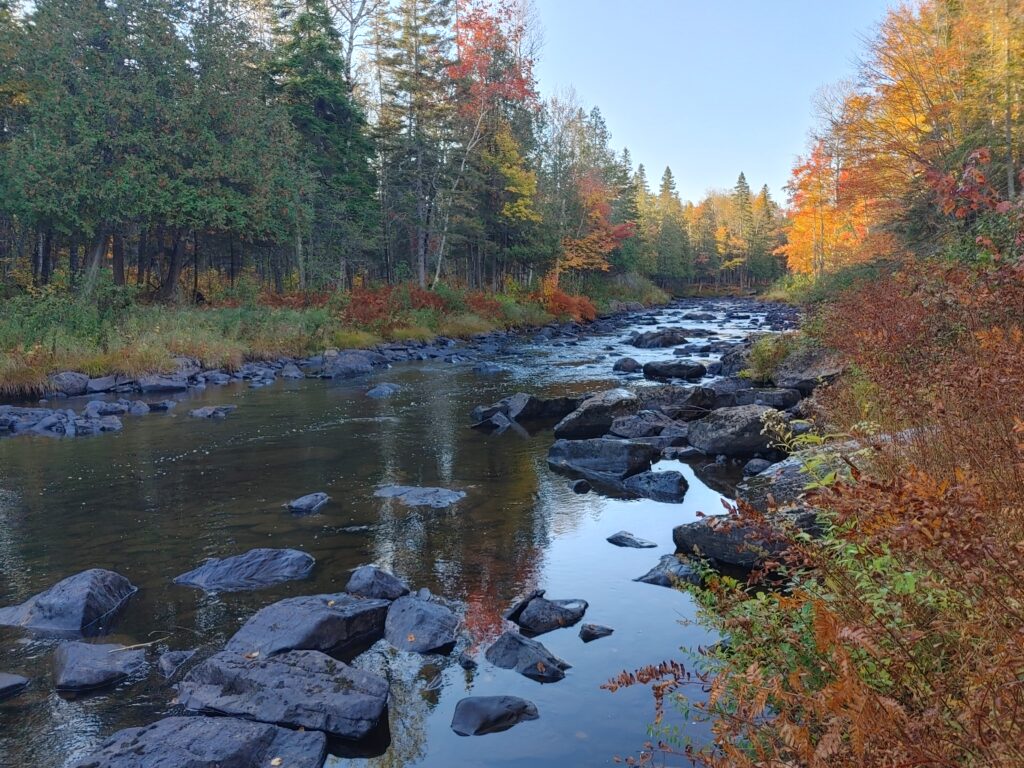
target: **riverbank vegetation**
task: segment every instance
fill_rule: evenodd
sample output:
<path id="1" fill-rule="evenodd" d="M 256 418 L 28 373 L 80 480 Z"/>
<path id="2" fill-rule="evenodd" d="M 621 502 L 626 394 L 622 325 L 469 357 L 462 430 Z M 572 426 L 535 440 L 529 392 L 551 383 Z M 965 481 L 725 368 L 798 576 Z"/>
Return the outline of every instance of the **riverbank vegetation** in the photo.
<path id="1" fill-rule="evenodd" d="M 674 751 L 709 766 L 926 766 L 1006 767 L 1024 765 L 1024 591 L 1019 580 L 1024 560 L 1024 412 L 1019 395 L 1024 382 L 1024 292 L 1020 263 L 1024 250 L 1024 209 L 1020 149 L 1024 126 L 1020 87 L 1024 70 L 1024 7 L 1019 1 L 954 3 L 928 0 L 891 9 L 870 42 L 856 81 L 827 90 L 820 103 L 822 122 L 809 154 L 793 171 L 785 253 L 791 271 L 768 295 L 807 305 L 803 339 L 842 354 L 847 373 L 816 391 L 811 434 L 781 429 L 777 444 L 804 456 L 808 493 L 800 505 L 816 511 L 819 533 L 798 530 L 739 501 L 733 516 L 740 524 L 787 537 L 789 550 L 743 581 L 708 570 L 703 586 L 691 588 L 706 623 L 722 632 L 723 642 L 682 664 L 668 663 L 615 677 L 607 687 L 651 683 L 658 701 L 657 743 L 631 761 L 649 764 Z M 661 716 L 673 699 L 689 717 L 707 718 L 714 735 L 711 745 L 681 744 Z M 752 362 L 758 371 L 773 366 L 778 345 L 765 342 Z M 836 469 L 835 449 L 847 456 Z"/>

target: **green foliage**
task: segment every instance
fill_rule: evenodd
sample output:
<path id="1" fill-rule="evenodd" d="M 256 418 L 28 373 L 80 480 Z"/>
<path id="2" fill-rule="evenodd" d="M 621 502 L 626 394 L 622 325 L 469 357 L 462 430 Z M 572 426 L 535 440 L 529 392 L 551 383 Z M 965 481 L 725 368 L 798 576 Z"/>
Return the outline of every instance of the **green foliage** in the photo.
<path id="1" fill-rule="evenodd" d="M 779 365 L 793 352 L 795 342 L 789 335 L 772 334 L 759 337 L 751 346 L 749 358 L 749 366 L 739 374 L 759 384 L 770 382 Z"/>

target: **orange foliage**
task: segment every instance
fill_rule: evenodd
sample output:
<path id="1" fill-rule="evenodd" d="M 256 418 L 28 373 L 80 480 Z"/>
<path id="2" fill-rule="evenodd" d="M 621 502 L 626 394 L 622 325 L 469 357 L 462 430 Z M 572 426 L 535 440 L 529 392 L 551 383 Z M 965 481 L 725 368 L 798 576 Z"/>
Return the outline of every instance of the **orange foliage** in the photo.
<path id="1" fill-rule="evenodd" d="M 560 270 L 585 270 L 608 271 L 610 267 L 607 257 L 621 243 L 635 234 L 637 223 L 630 221 L 615 226 L 610 220 L 611 211 L 610 192 L 605 184 L 596 173 L 591 172 L 583 176 L 578 183 L 578 191 L 584 212 L 577 236 L 562 238 L 562 252 L 554 271 L 554 281 L 556 286 Z"/>

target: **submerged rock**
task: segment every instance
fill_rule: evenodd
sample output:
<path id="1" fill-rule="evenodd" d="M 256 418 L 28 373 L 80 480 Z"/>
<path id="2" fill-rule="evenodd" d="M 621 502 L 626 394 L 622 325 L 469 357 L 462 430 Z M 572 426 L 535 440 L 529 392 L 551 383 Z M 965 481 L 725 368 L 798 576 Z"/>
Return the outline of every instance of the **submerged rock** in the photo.
<path id="1" fill-rule="evenodd" d="M 158 670 L 164 678 L 169 679 L 186 663 L 195 655 L 196 650 L 171 651 L 165 652 L 158 659 L 157 666 Z"/>
<path id="2" fill-rule="evenodd" d="M 612 389 L 600 393 L 584 400 L 576 409 L 564 417 L 554 428 L 555 438 L 579 440 L 600 437 L 607 434 L 615 420 L 620 417 L 630 415 L 638 410 L 640 401 L 636 395 L 626 389 Z"/>
<path id="3" fill-rule="evenodd" d="M 145 650 L 125 650 L 125 646 L 114 644 L 96 644 L 74 641 L 60 645 L 54 655 L 54 681 L 56 690 L 74 692 L 91 690 L 116 684 L 143 670 L 146 665 Z"/>
<path id="4" fill-rule="evenodd" d="M 389 686 L 386 680 L 376 675 L 350 666 L 318 651 L 290 651 L 273 657 L 251 659 L 229 652 L 218 653 L 196 667 L 176 686 L 180 703 L 188 709 L 202 712 L 229 715 L 287 727 L 322 731 L 333 737 L 354 741 L 363 738 L 377 725 L 387 706 Z"/>
<path id="5" fill-rule="evenodd" d="M 244 655 L 256 653 L 263 657 L 292 650 L 318 650 L 327 653 L 340 653 L 372 643 L 383 636 L 385 620 L 390 603 L 386 600 L 362 599 L 343 593 L 287 598 L 265 607 L 252 616 L 226 644 L 226 650 Z"/>
<path id="6" fill-rule="evenodd" d="M 446 652 L 454 646 L 460 619 L 448 608 L 436 602 L 422 599 L 417 596 L 408 595 L 396 599 L 388 612 L 385 624 L 385 637 L 389 643 L 400 650 L 422 653 Z"/>
<path id="7" fill-rule="evenodd" d="M 95 636 L 108 633 L 127 601 L 138 590 L 130 581 L 116 572 L 100 569 L 92 569 L 64 579 L 49 589 L 36 595 L 19 605 L 0 609 L 0 625 L 21 627 L 38 633 L 62 636 Z"/>
<path id="8" fill-rule="evenodd" d="M 224 419 L 232 412 L 237 409 L 237 405 L 220 405 L 216 406 L 208 406 L 192 410 L 189 413 L 190 417 L 202 419 Z"/>
<path id="9" fill-rule="evenodd" d="M 426 506 L 434 508 L 444 508 L 452 505 L 466 496 L 465 492 L 440 488 L 401 486 L 387 486 L 377 490 L 374 495 L 383 498 L 396 498 L 407 506 Z"/>
<path id="10" fill-rule="evenodd" d="M 397 394 L 400 390 L 398 385 L 390 383 L 382 383 L 367 391 L 366 396 L 375 399 L 384 399 L 389 398 Z"/>
<path id="11" fill-rule="evenodd" d="M 330 496 L 323 492 L 315 492 L 290 501 L 287 506 L 290 511 L 296 514 L 312 514 L 318 511 L 330 500 Z"/>
<path id="12" fill-rule="evenodd" d="M 220 559 L 211 558 L 197 568 L 175 578 L 173 583 L 198 588 L 208 592 L 233 592 L 259 589 L 286 581 L 307 578 L 313 570 L 315 559 L 307 553 L 292 549 L 257 548 L 243 554 Z"/>
<path id="13" fill-rule="evenodd" d="M 463 736 L 483 735 L 507 730 L 521 722 L 535 720 L 539 717 L 537 708 L 532 702 L 513 696 L 478 696 L 464 698 L 457 703 L 451 726 L 452 730 Z"/>
<path id="14" fill-rule="evenodd" d="M 506 632 L 486 650 L 485 656 L 489 662 L 500 668 L 513 669 L 527 677 L 542 683 L 557 682 L 565 677 L 565 670 L 572 668 L 569 664 L 551 654 L 546 647 L 536 640 L 532 640 L 514 632 Z"/>
<path id="15" fill-rule="evenodd" d="M 660 559 L 658 564 L 647 573 L 635 579 L 635 581 L 665 587 L 676 587 L 684 583 L 700 584 L 699 574 L 688 564 L 682 561 L 675 555 L 665 555 Z"/>
<path id="16" fill-rule="evenodd" d="M 605 626 L 594 624 L 582 624 L 580 630 L 579 635 L 585 644 L 594 640 L 603 638 L 611 635 L 614 631 L 613 629 Z"/>
<path id="17" fill-rule="evenodd" d="M 633 548 L 656 548 L 657 544 L 647 540 L 641 539 L 626 531 L 619 531 L 606 539 L 608 542 L 620 547 Z"/>
<path id="18" fill-rule="evenodd" d="M 279 765 L 283 768 L 322 768 L 326 755 L 326 737 L 322 732 L 292 730 L 262 723 L 231 718 L 194 716 L 164 718 L 150 725 L 118 731 L 102 743 L 96 751 L 74 764 L 72 768 L 221 768 L 250 768 Z"/>
<path id="19" fill-rule="evenodd" d="M 14 674 L 0 672 L 0 701 L 14 696 L 20 693 L 27 687 L 30 682 L 28 678 Z"/>
<path id="20" fill-rule="evenodd" d="M 358 568 L 353 572 L 345 588 L 345 592 L 362 597 L 390 600 L 395 600 L 410 593 L 408 586 L 392 574 L 373 565 L 366 565 Z"/>

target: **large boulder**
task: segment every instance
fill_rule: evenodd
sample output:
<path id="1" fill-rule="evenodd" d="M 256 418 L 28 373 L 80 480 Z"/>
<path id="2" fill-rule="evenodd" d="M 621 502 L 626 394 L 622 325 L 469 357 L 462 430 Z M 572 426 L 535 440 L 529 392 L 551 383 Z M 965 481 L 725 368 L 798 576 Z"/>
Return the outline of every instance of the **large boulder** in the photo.
<path id="1" fill-rule="evenodd" d="M 716 394 L 711 383 L 708 387 L 702 386 L 665 385 L 640 389 L 638 395 L 641 399 L 643 409 L 657 409 L 673 420 L 687 422 L 702 418 L 716 407 Z"/>
<path id="2" fill-rule="evenodd" d="M 86 394 L 88 390 L 89 377 L 83 373 L 71 371 L 66 371 L 48 376 L 48 390 L 57 393 L 69 396 L 77 396 Z"/>
<path id="3" fill-rule="evenodd" d="M 343 593 L 287 598 L 265 607 L 252 616 L 225 645 L 226 650 L 244 655 L 256 653 L 263 657 L 292 650 L 318 650 L 327 653 L 341 653 L 370 644 L 383 637 L 385 620 L 390 603 L 386 600 L 362 599 Z"/>
<path id="4" fill-rule="evenodd" d="M 422 599 L 418 596 L 408 595 L 396 599 L 388 612 L 385 627 L 385 637 L 389 643 L 400 650 L 422 653 L 445 652 L 453 647 L 457 638 L 459 619 L 449 608 L 435 601 Z"/>
<path id="5" fill-rule="evenodd" d="M 335 355 L 325 358 L 321 372 L 321 377 L 330 379 L 343 378 L 349 378 L 370 373 L 376 367 L 386 366 L 388 363 L 387 358 L 379 353 L 363 350 L 346 350 Z"/>
<path id="6" fill-rule="evenodd" d="M 267 766 L 280 766 L 290 768 L 322 768 L 326 755 L 326 737 L 322 732 L 292 730 L 257 722 L 222 717 L 169 717 L 143 727 L 128 728 L 115 733 L 101 744 L 96 751 L 73 764 L 72 768 L 252 768 Z"/>
<path id="7" fill-rule="evenodd" d="M 571 666 L 555 656 L 539 642 L 525 637 L 515 632 L 506 632 L 486 650 L 485 656 L 489 662 L 500 668 L 512 669 L 529 678 L 542 683 L 557 682 L 565 677 L 565 671 Z"/>
<path id="8" fill-rule="evenodd" d="M 383 498 L 395 498 L 406 506 L 414 507 L 421 506 L 436 508 L 444 508 L 454 504 L 466 496 L 465 492 L 441 488 L 401 486 L 387 486 L 377 490 L 374 495 Z"/>
<path id="9" fill-rule="evenodd" d="M 392 601 L 409 594 L 410 590 L 407 585 L 392 574 L 373 565 L 366 565 L 358 568 L 352 573 L 345 588 L 346 592 L 360 597 L 390 600 Z"/>
<path id="10" fill-rule="evenodd" d="M 173 583 L 198 588 L 211 593 L 242 591 L 259 589 L 286 581 L 306 578 L 311 574 L 316 560 L 307 553 L 292 549 L 257 548 L 243 554 L 221 559 L 211 558 L 195 569 L 175 578 Z"/>
<path id="11" fill-rule="evenodd" d="M 774 409 L 759 405 L 746 405 L 718 409 L 707 416 L 690 424 L 689 441 L 693 446 L 710 455 L 722 455 L 740 457 L 745 457 L 771 450 L 771 437 L 763 433 L 763 417 Z"/>
<path id="12" fill-rule="evenodd" d="M 474 423 L 474 427 L 484 429 L 497 427 L 504 423 L 502 419 L 512 422 L 523 423 L 561 419 L 579 407 L 584 398 L 571 396 L 545 399 L 525 393 L 517 393 L 488 406 L 478 406 L 471 412 L 471 418 Z"/>
<path id="13" fill-rule="evenodd" d="M 819 384 L 830 381 L 844 372 L 845 366 L 842 360 L 836 353 L 820 348 L 809 347 L 791 352 L 777 367 L 771 378 L 776 387 L 799 390 L 805 396 L 810 394 Z"/>
<path id="14" fill-rule="evenodd" d="M 554 428 L 555 437 L 578 440 L 599 437 L 606 435 L 616 418 L 635 413 L 639 407 L 639 397 L 626 389 L 612 389 L 600 393 L 584 400 L 575 410 L 564 417 Z"/>
<path id="15" fill-rule="evenodd" d="M 645 378 L 657 380 L 663 380 L 680 379 L 693 381 L 698 380 L 707 374 L 707 368 L 703 363 L 681 359 L 654 361 L 644 364 L 643 371 Z"/>
<path id="16" fill-rule="evenodd" d="M 228 715 L 293 728 L 322 731 L 332 737 L 355 741 L 364 737 L 375 728 L 387 706 L 389 685 L 386 680 L 374 674 L 352 667 L 321 652 L 305 650 L 287 652 L 273 657 L 251 659 L 227 651 L 216 654 L 191 670 L 177 687 L 179 702 L 188 709 L 210 714 Z"/>
<path id="17" fill-rule="evenodd" d="M 726 389 L 722 387 L 716 400 L 716 407 L 732 407 L 742 405 L 763 405 L 780 410 L 785 410 L 794 406 L 803 398 L 799 390 L 778 388 L 759 388 L 743 387 Z"/>
<path id="18" fill-rule="evenodd" d="M 0 625 L 21 627 L 37 633 L 68 637 L 101 635 L 109 632 L 127 602 L 137 589 L 127 578 L 115 572 L 101 569 L 92 569 L 67 578 L 47 590 L 32 597 L 20 605 L 0 609 Z"/>
<path id="19" fill-rule="evenodd" d="M 641 333 L 636 336 L 630 342 L 634 347 L 647 349 L 671 347 L 686 344 L 688 335 L 697 335 L 684 328 L 672 328 L 668 329 L 662 329 Z"/>
<path id="20" fill-rule="evenodd" d="M 0 672 L 0 701 L 15 696 L 24 690 L 29 684 L 29 679 L 19 675 Z"/>
<path id="21" fill-rule="evenodd" d="M 635 581 L 659 586 L 674 588 L 684 584 L 700 584 L 699 574 L 688 564 L 680 559 L 675 555 L 666 555 L 661 557 L 657 565 L 645 574 L 635 579 Z"/>
<path id="22" fill-rule="evenodd" d="M 650 469 L 651 463 L 661 455 L 657 447 L 638 442 L 598 438 L 585 440 L 557 440 L 549 450 L 547 461 L 552 469 L 589 480 L 596 483 L 617 485 L 627 477 Z"/>
<path id="23" fill-rule="evenodd" d="M 57 690 L 73 692 L 91 690 L 116 684 L 142 671 L 146 666 L 145 650 L 127 650 L 124 646 L 116 644 L 96 644 L 74 641 L 61 644 L 54 654 L 54 683 Z"/>
<path id="24" fill-rule="evenodd" d="M 740 522 L 728 515 L 711 516 L 673 529 L 673 538 L 678 552 L 710 559 L 716 564 L 747 570 L 760 566 L 764 560 L 778 557 L 788 549 L 789 545 L 779 526 L 785 518 L 802 530 L 813 533 L 816 523 L 814 513 L 801 511 L 788 515 L 779 515 L 776 520 L 759 527 Z"/>
<path id="25" fill-rule="evenodd" d="M 642 370 L 642 366 L 636 359 L 629 357 L 621 357 L 613 365 L 613 371 L 621 373 L 635 373 Z"/>
<path id="26" fill-rule="evenodd" d="M 627 439 L 656 436 L 661 435 L 664 430 L 677 428 L 677 423 L 660 411 L 648 410 L 643 410 L 633 415 L 620 417 L 614 420 L 609 431 L 611 435 Z"/>
<path id="27" fill-rule="evenodd" d="M 536 720 L 539 716 L 537 708 L 532 702 L 513 696 L 478 696 L 461 699 L 456 705 L 451 727 L 457 734 L 464 736 L 482 735 L 504 731 L 523 721 Z"/>
<path id="28" fill-rule="evenodd" d="M 544 597 L 544 590 L 537 590 L 515 604 L 504 614 L 505 618 L 516 623 L 524 630 L 532 635 L 540 635 L 561 628 L 576 625 L 583 617 L 588 607 L 588 603 L 582 599 L 559 600 L 549 600 Z"/>
<path id="29" fill-rule="evenodd" d="M 624 488 L 632 494 L 640 497 L 668 503 L 680 503 L 688 490 L 688 484 L 684 476 L 679 471 L 645 471 L 629 477 L 624 481 Z"/>

